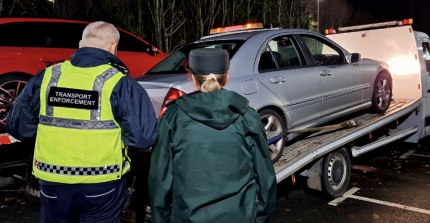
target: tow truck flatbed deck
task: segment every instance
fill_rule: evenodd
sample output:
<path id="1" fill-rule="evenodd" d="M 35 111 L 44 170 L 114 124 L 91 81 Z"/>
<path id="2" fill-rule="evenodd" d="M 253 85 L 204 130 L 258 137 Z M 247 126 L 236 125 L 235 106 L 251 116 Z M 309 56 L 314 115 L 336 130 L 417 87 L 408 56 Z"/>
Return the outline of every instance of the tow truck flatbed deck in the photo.
<path id="1" fill-rule="evenodd" d="M 363 124 L 357 127 L 336 129 L 328 129 L 317 132 L 285 147 L 282 157 L 274 164 L 277 181 L 278 183 L 290 176 L 315 160 L 343 146 L 348 143 L 377 129 L 413 111 L 421 105 L 421 99 L 414 100 L 393 100 L 389 108 L 386 113 L 382 115 L 378 114 L 364 113 L 352 119 L 356 122 L 361 121 Z"/>

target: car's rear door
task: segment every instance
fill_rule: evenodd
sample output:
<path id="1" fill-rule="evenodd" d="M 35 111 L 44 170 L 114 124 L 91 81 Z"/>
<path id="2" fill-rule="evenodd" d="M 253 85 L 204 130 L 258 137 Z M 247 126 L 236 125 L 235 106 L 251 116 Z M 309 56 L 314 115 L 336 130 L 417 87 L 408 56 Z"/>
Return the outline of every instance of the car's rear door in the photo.
<path id="1" fill-rule="evenodd" d="M 321 115 L 324 116 L 330 115 L 363 102 L 363 93 L 365 88 L 368 88 L 368 85 L 364 85 L 364 76 L 362 75 L 362 71 L 358 64 L 349 64 L 346 60 L 345 56 L 342 50 L 328 41 L 318 36 L 309 34 L 300 34 L 303 43 L 307 48 L 313 60 L 321 78 L 322 92 L 322 106 Z"/>
<path id="2" fill-rule="evenodd" d="M 24 52 L 27 58 L 40 70 L 44 69 L 46 65 L 54 61 L 61 60 L 70 60 L 71 54 L 79 48 L 79 42 L 82 37 L 82 33 L 86 25 L 82 23 L 38 22 L 36 22 L 34 30 L 29 41 L 24 49 Z"/>
<path id="3" fill-rule="evenodd" d="M 282 100 L 288 111 L 289 121 L 289 127 L 292 128 L 319 118 L 321 107 L 321 88 L 320 77 L 317 70 L 314 66 L 309 66 L 308 58 L 305 57 L 298 43 L 293 35 L 277 35 L 265 41 L 261 48 L 257 57 L 258 69 L 255 73 L 257 78 L 269 89 Z"/>

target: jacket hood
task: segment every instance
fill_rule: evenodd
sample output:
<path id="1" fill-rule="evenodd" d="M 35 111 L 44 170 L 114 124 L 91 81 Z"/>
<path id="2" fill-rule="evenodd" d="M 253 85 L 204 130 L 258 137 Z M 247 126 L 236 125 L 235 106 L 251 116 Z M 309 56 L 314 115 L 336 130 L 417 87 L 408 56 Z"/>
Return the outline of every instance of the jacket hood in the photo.
<path id="1" fill-rule="evenodd" d="M 175 100 L 175 104 L 191 118 L 206 125 L 219 130 L 224 129 L 231 125 L 238 117 L 245 114 L 249 106 L 248 100 L 235 92 L 225 90 L 221 89 L 222 90 L 207 93 L 203 93 L 199 91 L 183 96 Z"/>

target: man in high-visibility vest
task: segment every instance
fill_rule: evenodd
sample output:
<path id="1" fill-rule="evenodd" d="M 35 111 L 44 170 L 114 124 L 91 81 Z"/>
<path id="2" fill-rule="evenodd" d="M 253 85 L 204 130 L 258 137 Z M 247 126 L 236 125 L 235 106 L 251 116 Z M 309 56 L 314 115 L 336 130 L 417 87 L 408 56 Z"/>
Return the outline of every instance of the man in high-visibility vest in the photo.
<path id="1" fill-rule="evenodd" d="M 120 36 L 116 28 L 111 24 L 103 22 L 95 22 L 88 25 L 85 29 L 77 51 L 71 56 L 71 60 L 46 68 L 31 79 L 17 99 L 7 118 L 6 130 L 14 137 L 21 140 L 36 137 L 33 165 L 33 174 L 40 179 L 41 218 L 43 222 L 120 222 L 120 211 L 124 201 L 125 181 L 124 175 L 130 168 L 130 160 L 127 155 L 126 146 L 143 149 L 149 148 L 155 140 L 157 120 L 150 100 L 145 90 L 134 80 L 127 75 L 128 69 L 116 56 L 117 48 Z"/>

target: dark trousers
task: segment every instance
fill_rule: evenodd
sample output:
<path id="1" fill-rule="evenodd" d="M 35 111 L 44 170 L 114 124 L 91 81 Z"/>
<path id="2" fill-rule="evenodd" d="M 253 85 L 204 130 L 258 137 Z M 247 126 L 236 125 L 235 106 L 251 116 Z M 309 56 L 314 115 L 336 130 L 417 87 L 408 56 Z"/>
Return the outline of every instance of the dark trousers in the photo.
<path id="1" fill-rule="evenodd" d="M 97 223 L 101 222 L 118 223 L 121 221 L 121 208 L 124 201 L 125 191 L 125 178 L 121 180 L 94 184 L 84 184 L 72 185 L 68 184 L 48 185 L 40 185 L 41 217 L 42 223 L 73 223 L 78 222 L 82 223 L 86 222 Z"/>

